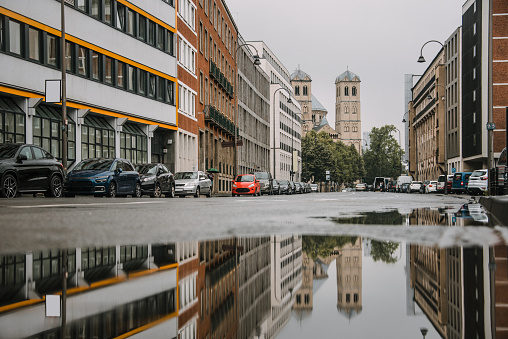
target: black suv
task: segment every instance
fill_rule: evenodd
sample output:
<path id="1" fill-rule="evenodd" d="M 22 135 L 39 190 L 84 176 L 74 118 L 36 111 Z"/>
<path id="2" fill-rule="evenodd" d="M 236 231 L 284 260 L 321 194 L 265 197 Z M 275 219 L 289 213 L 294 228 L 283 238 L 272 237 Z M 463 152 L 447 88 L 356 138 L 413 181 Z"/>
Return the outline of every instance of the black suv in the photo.
<path id="1" fill-rule="evenodd" d="M 13 198 L 17 196 L 21 193 L 33 193 L 44 192 L 46 196 L 53 197 L 61 197 L 63 185 L 63 165 L 49 153 L 38 146 L 26 144 L 0 144 L 0 193 L 2 197 Z"/>
<path id="2" fill-rule="evenodd" d="M 261 194 L 267 194 L 272 195 L 273 193 L 273 179 L 270 172 L 255 172 L 251 174 L 255 174 L 256 180 L 259 180 L 260 188 L 261 190 Z"/>

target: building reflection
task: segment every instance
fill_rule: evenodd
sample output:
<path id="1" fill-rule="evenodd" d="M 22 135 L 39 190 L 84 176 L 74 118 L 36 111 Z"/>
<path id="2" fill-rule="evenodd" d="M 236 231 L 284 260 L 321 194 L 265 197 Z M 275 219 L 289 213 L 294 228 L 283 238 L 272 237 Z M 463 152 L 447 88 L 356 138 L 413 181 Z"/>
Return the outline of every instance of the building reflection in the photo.
<path id="1" fill-rule="evenodd" d="M 422 310 L 442 337 L 451 339 L 468 338 L 503 338 L 508 336 L 508 255 L 507 246 L 503 245 L 491 247 L 470 247 L 440 248 L 413 244 L 409 246 L 410 250 L 410 284 L 414 291 L 414 300 Z M 441 210 L 422 209 L 413 211 L 409 218 L 411 225 L 447 225 L 451 227 L 461 227 L 473 223 L 479 219 L 471 217 L 469 213 L 446 213 Z"/>

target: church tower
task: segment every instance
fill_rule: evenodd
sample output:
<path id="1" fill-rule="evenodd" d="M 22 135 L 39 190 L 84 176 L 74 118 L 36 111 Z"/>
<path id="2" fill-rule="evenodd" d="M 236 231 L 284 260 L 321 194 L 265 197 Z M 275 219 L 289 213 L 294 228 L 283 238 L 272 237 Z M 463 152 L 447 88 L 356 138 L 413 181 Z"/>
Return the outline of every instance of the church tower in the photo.
<path id="1" fill-rule="evenodd" d="M 361 129 L 361 117 L 360 86 L 360 77 L 348 70 L 347 70 L 336 78 L 335 84 L 336 88 L 335 121 L 335 129 L 338 134 L 340 139 L 345 145 L 349 145 L 353 144 L 360 155 L 361 153 L 362 138 Z"/>
<path id="2" fill-rule="evenodd" d="M 302 118 L 302 138 L 309 131 L 313 128 L 313 124 L 311 119 L 312 109 L 312 97 L 311 84 L 312 80 L 310 76 L 302 70 L 298 69 L 291 74 L 291 85 L 293 88 L 293 92 L 297 101 L 300 103 L 301 107 L 302 116 L 299 118 Z"/>

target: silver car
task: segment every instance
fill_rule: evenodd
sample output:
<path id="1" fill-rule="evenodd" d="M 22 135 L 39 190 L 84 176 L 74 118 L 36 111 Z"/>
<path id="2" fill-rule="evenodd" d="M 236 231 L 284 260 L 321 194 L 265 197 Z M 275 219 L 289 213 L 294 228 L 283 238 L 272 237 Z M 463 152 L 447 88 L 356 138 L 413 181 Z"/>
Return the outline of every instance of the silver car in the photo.
<path id="1" fill-rule="evenodd" d="M 192 195 L 197 198 L 199 198 L 201 194 L 205 194 L 208 198 L 212 196 L 212 182 L 204 172 L 200 171 L 190 171 L 186 172 L 178 172 L 174 175 L 175 183 L 175 194 L 180 197 L 185 197 L 188 195 Z"/>

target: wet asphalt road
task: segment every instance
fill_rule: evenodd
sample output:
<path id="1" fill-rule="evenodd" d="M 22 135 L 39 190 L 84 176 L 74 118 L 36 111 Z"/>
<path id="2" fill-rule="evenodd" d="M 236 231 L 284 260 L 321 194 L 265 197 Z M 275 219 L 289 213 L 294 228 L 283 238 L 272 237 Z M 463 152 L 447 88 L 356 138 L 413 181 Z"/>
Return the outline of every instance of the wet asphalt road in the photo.
<path id="1" fill-rule="evenodd" d="M 0 199 L 0 252 L 9 253 L 48 248 L 100 246 L 204 240 L 242 236 L 268 235 L 286 233 L 311 234 L 347 234 L 363 232 L 360 227 L 338 225 L 333 219 L 341 216 L 373 211 L 383 211 L 396 209 L 403 215 L 416 208 L 447 208 L 452 212 L 471 199 L 466 195 L 432 195 L 371 192 L 341 192 L 337 193 L 321 193 L 286 196 L 239 197 L 185 198 L 113 198 L 76 197 L 55 199 L 40 197 L 24 196 L 14 199 Z M 378 237 L 393 237 L 402 233 L 399 226 L 395 235 L 387 228 L 376 229 L 371 226 L 367 229 Z"/>

